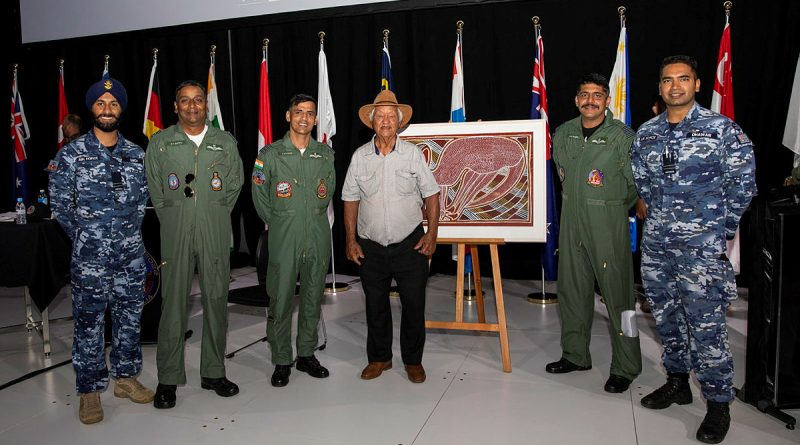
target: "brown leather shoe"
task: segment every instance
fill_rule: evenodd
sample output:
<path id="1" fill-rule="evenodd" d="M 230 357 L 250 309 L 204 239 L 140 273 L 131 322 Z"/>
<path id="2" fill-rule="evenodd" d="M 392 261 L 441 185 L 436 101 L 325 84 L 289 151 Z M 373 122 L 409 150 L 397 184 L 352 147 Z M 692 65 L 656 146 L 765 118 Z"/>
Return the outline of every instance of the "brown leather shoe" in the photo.
<path id="1" fill-rule="evenodd" d="M 379 377 L 383 371 L 388 370 L 392 368 L 392 360 L 382 362 L 370 362 L 363 370 L 361 374 L 361 379 L 370 380 Z"/>
<path id="2" fill-rule="evenodd" d="M 406 364 L 405 367 L 409 380 L 414 383 L 423 383 L 426 379 L 426 374 L 424 369 L 421 364 L 415 365 L 410 365 Z"/>

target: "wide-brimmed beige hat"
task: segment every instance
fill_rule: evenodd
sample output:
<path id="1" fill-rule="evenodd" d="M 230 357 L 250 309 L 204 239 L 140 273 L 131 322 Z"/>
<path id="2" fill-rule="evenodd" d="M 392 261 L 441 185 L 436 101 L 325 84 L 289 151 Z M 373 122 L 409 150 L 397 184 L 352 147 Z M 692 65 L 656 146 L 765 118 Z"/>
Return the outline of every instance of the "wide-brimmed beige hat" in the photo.
<path id="1" fill-rule="evenodd" d="M 413 112 L 413 110 L 411 106 L 404 104 L 399 104 L 394 93 L 390 90 L 382 90 L 376 97 L 372 104 L 363 105 L 359 110 L 359 116 L 361 120 L 367 127 L 372 128 L 372 123 L 370 120 L 370 114 L 376 106 L 394 106 L 401 110 L 403 120 L 399 123 L 399 128 L 405 127 L 409 122 Z"/>

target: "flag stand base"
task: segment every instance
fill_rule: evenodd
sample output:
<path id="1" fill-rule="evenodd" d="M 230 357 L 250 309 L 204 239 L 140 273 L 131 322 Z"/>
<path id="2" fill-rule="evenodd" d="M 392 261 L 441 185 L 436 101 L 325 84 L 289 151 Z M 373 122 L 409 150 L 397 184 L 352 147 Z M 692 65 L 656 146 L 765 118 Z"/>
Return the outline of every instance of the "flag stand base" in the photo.
<path id="1" fill-rule="evenodd" d="M 339 292 L 344 292 L 350 290 L 350 285 L 345 282 L 332 282 L 326 282 L 324 292 L 328 294 L 335 294 Z"/>

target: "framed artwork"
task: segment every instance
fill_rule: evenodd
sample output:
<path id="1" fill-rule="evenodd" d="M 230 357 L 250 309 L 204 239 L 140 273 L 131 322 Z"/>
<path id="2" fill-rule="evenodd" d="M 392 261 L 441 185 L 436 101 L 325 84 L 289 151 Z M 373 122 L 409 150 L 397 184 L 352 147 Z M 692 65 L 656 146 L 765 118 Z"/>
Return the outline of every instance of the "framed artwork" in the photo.
<path id="1" fill-rule="evenodd" d="M 545 125 L 543 120 L 519 120 L 511 121 L 412 124 L 399 135 L 401 139 L 415 144 L 422 152 L 440 187 L 440 219 L 438 237 L 443 238 L 503 238 L 507 242 L 544 242 L 546 238 Z"/>

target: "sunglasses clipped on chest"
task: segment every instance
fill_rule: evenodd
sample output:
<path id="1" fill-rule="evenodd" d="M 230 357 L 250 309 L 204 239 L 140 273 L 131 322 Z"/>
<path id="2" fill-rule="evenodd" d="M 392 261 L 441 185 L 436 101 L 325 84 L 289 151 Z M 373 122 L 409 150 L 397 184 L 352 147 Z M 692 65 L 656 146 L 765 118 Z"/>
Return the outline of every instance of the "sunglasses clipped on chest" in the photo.
<path id="1" fill-rule="evenodd" d="M 185 176 L 185 182 L 186 186 L 184 189 L 184 195 L 188 198 L 194 196 L 194 191 L 192 187 L 190 185 L 195 179 L 195 175 L 192 173 L 190 173 Z"/>

